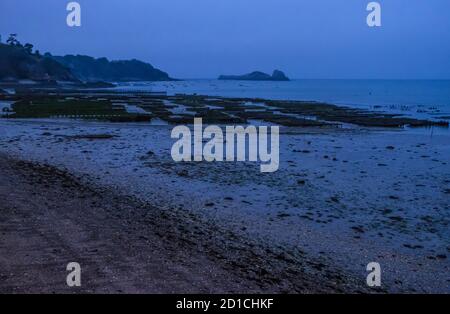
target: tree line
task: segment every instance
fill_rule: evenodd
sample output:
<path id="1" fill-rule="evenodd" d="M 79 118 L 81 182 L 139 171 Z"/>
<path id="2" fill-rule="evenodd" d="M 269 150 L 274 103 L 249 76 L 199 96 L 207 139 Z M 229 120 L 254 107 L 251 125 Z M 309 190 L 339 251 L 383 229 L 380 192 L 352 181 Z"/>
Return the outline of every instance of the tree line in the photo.
<path id="1" fill-rule="evenodd" d="M 34 45 L 30 43 L 27 43 L 23 44 L 17 39 L 18 35 L 16 33 L 11 33 L 6 41 L 6 44 L 12 46 L 24 49 L 28 54 L 33 55 L 40 57 L 41 55 L 40 51 L 36 49 L 33 54 L 33 51 Z M 51 55 L 49 52 L 45 53 L 45 56 L 50 57 Z M 0 34 L 0 43 L 2 42 L 2 38 Z"/>

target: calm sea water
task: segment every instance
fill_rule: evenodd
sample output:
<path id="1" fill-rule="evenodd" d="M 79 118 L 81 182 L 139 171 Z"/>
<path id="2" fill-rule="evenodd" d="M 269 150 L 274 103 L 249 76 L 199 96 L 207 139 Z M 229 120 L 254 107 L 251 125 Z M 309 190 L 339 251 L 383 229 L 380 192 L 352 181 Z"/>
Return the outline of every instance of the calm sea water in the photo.
<path id="1" fill-rule="evenodd" d="M 409 116 L 441 120 L 450 120 L 450 80 L 295 80 L 288 82 L 263 82 L 241 81 L 197 80 L 186 80 L 174 82 L 165 82 L 131 83 L 121 85 L 117 88 L 123 89 L 157 91 L 165 91 L 169 94 L 181 93 L 190 94 L 194 93 L 214 96 L 237 97 L 256 97 L 279 100 L 309 100 L 326 102 L 340 105 L 384 111 Z"/>

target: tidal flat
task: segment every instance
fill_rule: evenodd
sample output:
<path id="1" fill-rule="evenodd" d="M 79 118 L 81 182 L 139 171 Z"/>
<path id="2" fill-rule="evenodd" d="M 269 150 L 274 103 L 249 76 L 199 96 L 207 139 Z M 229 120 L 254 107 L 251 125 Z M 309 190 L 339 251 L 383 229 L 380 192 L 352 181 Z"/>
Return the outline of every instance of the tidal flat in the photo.
<path id="1" fill-rule="evenodd" d="M 39 89 L 18 90 L 15 94 L 0 93 L 0 101 L 6 101 L 12 103 L 8 118 L 71 118 L 91 120 L 100 120 L 112 122 L 150 122 L 155 119 L 171 124 L 187 124 L 192 123 L 194 117 L 202 117 L 205 123 L 216 124 L 246 124 L 253 121 L 259 121 L 289 127 L 341 127 L 345 125 L 353 125 L 367 127 L 379 127 L 398 128 L 406 126 L 415 127 L 429 127 L 434 126 L 449 127 L 448 121 L 442 120 L 431 120 L 406 117 L 400 115 L 357 109 L 325 103 L 315 102 L 271 100 L 255 98 L 240 98 L 212 97 L 201 95 L 189 95 L 179 94 L 171 96 L 155 93 L 121 93 L 105 90 L 69 90 L 59 89 L 50 91 Z"/>
<path id="2" fill-rule="evenodd" d="M 0 119 L 0 152 L 6 156 L 3 164 L 25 172 L 37 181 L 19 193 L 15 184 L 4 185 L 2 197 L 11 210 L 3 212 L 14 217 L 25 206 L 13 197 L 20 194 L 23 199 L 37 198 L 31 191 L 33 187 L 52 190 L 66 186 L 59 180 L 39 180 L 41 169 L 50 177 L 62 171 L 93 191 L 115 196 L 102 201 L 87 194 L 83 196 L 87 201 L 78 207 L 74 205 L 66 218 L 88 228 L 95 221 L 105 221 L 105 226 L 115 225 L 124 243 L 137 243 L 140 259 L 136 267 L 150 279 L 156 272 L 144 272 L 144 257 L 161 251 L 160 262 L 170 259 L 174 267 L 184 265 L 183 275 L 191 269 L 199 276 L 182 276 L 169 281 L 163 290 L 168 291 L 180 283 L 185 292 L 261 291 L 268 292 L 449 292 L 450 254 L 450 143 L 448 135 L 412 131 L 403 127 L 446 127 L 445 122 L 421 120 L 312 102 L 271 101 L 262 99 L 212 97 L 196 95 L 113 94 L 107 91 L 81 91 L 48 92 L 36 91 L 1 96 L 1 101 L 11 102 L 9 118 Z M 260 174 L 257 164 L 248 162 L 206 162 L 174 163 L 170 156 L 172 126 L 179 124 L 190 124 L 195 116 L 202 117 L 205 124 L 268 123 L 282 126 L 280 138 L 280 170 L 271 174 Z M 222 285 L 212 279 L 209 286 L 202 286 L 206 278 L 175 245 L 185 244 L 204 262 L 211 276 L 231 279 Z M 382 269 L 382 289 L 371 289 L 366 286 L 366 264 L 379 261 Z M 99 225 L 101 237 L 89 243 L 89 249 L 100 249 L 86 261 L 102 270 L 104 265 L 94 261 L 109 253 L 100 250 L 113 232 L 103 234 Z M 172 245 L 154 245 L 140 237 L 152 238 L 135 230 L 152 233 L 156 230 Z M 123 289 L 130 291 L 156 291 L 156 286 L 147 286 L 142 282 L 131 285 L 128 280 Z M 60 195 L 54 205 L 63 217 L 65 202 L 72 202 L 70 191 Z M 107 275 L 99 270 L 93 291 L 102 291 Z M 27 217 L 47 213 L 46 208 L 37 206 L 26 212 Z M 128 197 L 146 204 L 145 209 L 135 210 Z M 168 225 L 150 215 L 177 217 Z M 126 278 L 126 271 L 117 264 L 117 277 Z M 103 248 L 125 253 L 127 248 L 107 246 Z M 21 236 L 19 231 L 15 236 L 9 228 L 6 232 L 11 235 L 9 239 Z M 76 253 L 83 248 L 75 243 L 71 247 Z M 49 248 L 68 239 L 53 240 Z M 21 219 L 10 218 L 19 226 Z M 109 210 L 98 210 L 111 203 Z M 193 283 L 188 290 L 186 283 L 189 279 Z M 2 242 L 3 247 L 15 242 Z M 126 270 L 132 274 L 132 265 Z"/>

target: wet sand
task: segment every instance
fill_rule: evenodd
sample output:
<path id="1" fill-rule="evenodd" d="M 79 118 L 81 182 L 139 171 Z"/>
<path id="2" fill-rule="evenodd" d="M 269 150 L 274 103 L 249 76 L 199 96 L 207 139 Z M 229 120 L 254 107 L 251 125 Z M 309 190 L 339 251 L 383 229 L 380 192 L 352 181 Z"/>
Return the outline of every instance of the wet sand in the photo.
<path id="1" fill-rule="evenodd" d="M 205 290 L 194 285 L 192 290 L 182 287 L 180 291 L 220 291 L 309 292 L 374 291 L 365 289 L 366 265 L 370 262 L 381 262 L 383 289 L 390 292 L 449 292 L 449 252 L 450 143 L 448 136 L 365 128 L 324 130 L 301 128 L 283 129 L 280 141 L 280 171 L 269 175 L 261 175 L 258 163 L 174 163 L 170 157 L 170 127 L 55 120 L 2 120 L 0 126 L 4 132 L 0 142 L 0 150 L 16 159 L 44 163 L 71 173 L 84 183 L 144 202 L 160 213 L 168 213 L 184 226 L 169 229 L 177 230 L 171 243 L 180 243 L 179 239 L 188 237 L 200 255 L 212 258 L 213 264 L 238 278 L 239 286 L 215 284 Z M 150 231 L 154 226 L 126 214 L 129 209 L 119 209 L 115 220 L 118 224 L 124 219 L 132 225 L 139 224 L 138 230 Z M 191 231 L 192 217 L 201 222 L 197 227 L 201 232 Z M 166 224 L 158 222 L 162 234 L 166 234 Z M 174 252 L 183 256 L 183 252 L 174 247 Z M 98 138 L 89 135 L 109 135 Z M 191 254 L 187 254 L 187 261 L 191 261 Z"/>
<path id="2" fill-rule="evenodd" d="M 354 278 L 324 265 L 320 260 L 308 258 L 300 252 L 294 253 L 263 246 L 253 241 L 243 239 L 204 220 L 181 210 L 164 211 L 140 200 L 109 189 L 87 184 L 69 173 L 50 166 L 21 161 L 0 155 L 0 228 L 2 235 L 0 242 L 0 293 L 157 293 L 298 292 L 306 293 L 319 292 L 361 292 L 366 290 Z M 69 288 L 66 284 L 66 265 L 70 262 L 78 262 L 82 269 L 82 287 Z"/>

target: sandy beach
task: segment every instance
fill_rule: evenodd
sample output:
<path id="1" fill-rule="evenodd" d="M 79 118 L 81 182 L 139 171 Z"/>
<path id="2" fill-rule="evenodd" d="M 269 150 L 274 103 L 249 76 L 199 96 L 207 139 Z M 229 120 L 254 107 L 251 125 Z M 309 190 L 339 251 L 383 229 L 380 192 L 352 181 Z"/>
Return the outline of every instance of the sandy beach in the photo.
<path id="1" fill-rule="evenodd" d="M 1 207 L 0 222 L 2 233 L 0 267 L 0 293 L 195 293 L 226 293 L 299 292 L 303 293 L 324 292 L 364 292 L 365 288 L 349 275 L 327 267 L 318 259 L 309 258 L 301 252 L 290 252 L 241 238 L 229 231 L 182 210 L 165 211 L 150 204 L 115 191 L 87 184 L 65 171 L 45 165 L 15 160 L 1 155 L 0 160 L 0 191 Z M 82 265 L 84 281 L 81 288 L 68 288 L 64 279 L 67 274 L 64 266 L 71 261 L 76 261 Z"/>
<path id="2" fill-rule="evenodd" d="M 65 273 L 65 264 L 74 259 L 84 260 L 92 274 L 83 288 L 88 291 L 187 292 L 449 292 L 449 254 L 450 142 L 447 135 L 369 128 L 332 129 L 302 128 L 284 128 L 280 137 L 280 170 L 273 174 L 261 174 L 255 163 L 174 163 L 170 156 L 170 127 L 129 123 L 117 124 L 71 120 L 5 120 L 0 120 L 1 134 L 2 165 L 16 165 L 2 170 L 2 192 L 2 212 L 14 212 L 13 216 L 2 214 L 2 230 L 17 230 L 2 238 L 1 249 L 8 250 L 21 245 L 35 247 L 29 257 L 24 255 L 27 249 L 19 250 L 15 256 L 2 255 L 1 268 L 8 281 L 0 287 L 2 291 L 18 292 L 28 290 L 49 292 L 66 288 L 63 276 L 60 286 L 46 285 L 48 275 L 53 283 Z M 369 289 L 366 285 L 366 264 L 378 261 L 382 267 L 383 289 Z M 39 284 L 31 285 L 27 278 L 18 281 L 31 259 L 46 269 Z M 43 181 L 33 182 L 41 171 L 53 182 L 63 173 L 78 183 L 68 186 Z M 38 249 L 43 240 L 49 242 L 44 252 Z M 19 182 L 30 182 L 19 190 L 14 188 Z M 14 224 L 24 225 L 24 230 L 12 228 Z M 72 196 L 91 192 L 82 196 L 83 202 Z M 35 194 L 26 192 L 26 188 L 38 190 Z M 44 267 L 41 263 L 51 263 L 54 268 Z M 42 198 L 48 192 L 55 197 Z M 38 268 L 29 267 L 30 274 Z"/>

